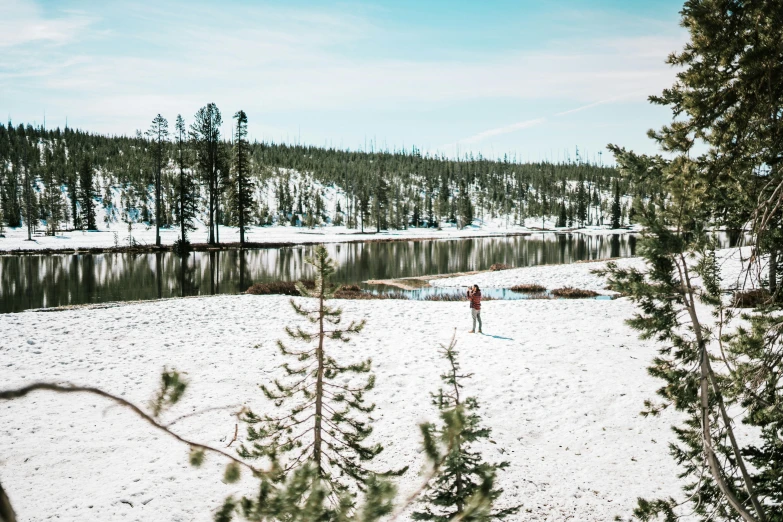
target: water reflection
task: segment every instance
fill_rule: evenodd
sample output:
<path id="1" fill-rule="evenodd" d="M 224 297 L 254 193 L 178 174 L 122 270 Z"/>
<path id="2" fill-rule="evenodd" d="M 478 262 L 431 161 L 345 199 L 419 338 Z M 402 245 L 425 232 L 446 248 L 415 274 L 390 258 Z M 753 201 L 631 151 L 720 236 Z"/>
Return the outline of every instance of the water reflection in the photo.
<path id="1" fill-rule="evenodd" d="M 241 292 L 254 282 L 313 277 L 304 259 L 312 253 L 313 245 L 283 248 L 198 252 L 181 259 L 172 253 L 134 254 L 89 254 L 0 257 L 0 312 L 11 312 L 34 308 L 123 300 L 140 300 L 198 295 Z M 356 283 L 370 279 L 384 279 L 487 269 L 494 263 L 522 266 L 569 263 L 576 261 L 635 255 L 636 239 L 633 235 L 587 236 L 579 234 L 376 243 L 349 243 L 325 245 L 338 264 L 333 280 L 340 283 Z"/>

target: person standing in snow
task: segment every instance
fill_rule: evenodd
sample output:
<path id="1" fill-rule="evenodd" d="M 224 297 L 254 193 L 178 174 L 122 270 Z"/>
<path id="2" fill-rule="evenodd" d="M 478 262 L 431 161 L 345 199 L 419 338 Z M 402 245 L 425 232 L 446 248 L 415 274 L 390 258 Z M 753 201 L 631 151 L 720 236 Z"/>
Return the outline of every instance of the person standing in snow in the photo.
<path id="1" fill-rule="evenodd" d="M 480 313 L 481 303 L 481 292 L 478 285 L 474 285 L 468 289 L 467 296 L 470 302 L 470 306 L 473 322 L 473 329 L 468 333 L 474 333 L 476 330 L 476 323 L 478 320 L 478 333 L 482 333 L 482 325 Z"/>

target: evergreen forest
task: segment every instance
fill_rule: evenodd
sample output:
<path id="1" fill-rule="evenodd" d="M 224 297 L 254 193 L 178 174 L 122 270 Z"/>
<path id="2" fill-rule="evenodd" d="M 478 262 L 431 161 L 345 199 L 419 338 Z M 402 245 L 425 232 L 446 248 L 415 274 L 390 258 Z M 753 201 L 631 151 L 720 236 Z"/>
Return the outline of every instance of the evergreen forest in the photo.
<path id="1" fill-rule="evenodd" d="M 213 103 L 199 109 L 191 125 L 177 115 L 175 133 L 169 134 L 167 120 L 158 114 L 148 131 L 131 136 L 104 136 L 70 128 L 50 130 L 30 125 L 0 124 L 0 227 L 27 227 L 29 234 L 54 234 L 63 230 L 95 230 L 102 223 L 143 223 L 149 226 L 180 228 L 182 238 L 198 224 L 238 226 L 289 225 L 307 227 L 330 224 L 366 231 L 454 225 L 460 227 L 496 220 L 512 225 L 544 226 L 579 227 L 594 225 L 624 226 L 634 222 L 633 199 L 655 199 L 655 189 L 620 177 L 616 168 L 582 160 L 576 148 L 576 158 L 563 162 L 523 163 L 506 155 L 499 161 L 469 154 L 459 159 L 423 154 L 417 149 L 390 151 L 351 151 L 301 145 L 247 142 L 247 115 L 239 110 L 231 137 L 220 136 L 221 113 Z M 328 189 L 335 193 L 333 204 L 328 206 L 323 198 Z M 210 234 L 210 242 L 220 240 Z"/>

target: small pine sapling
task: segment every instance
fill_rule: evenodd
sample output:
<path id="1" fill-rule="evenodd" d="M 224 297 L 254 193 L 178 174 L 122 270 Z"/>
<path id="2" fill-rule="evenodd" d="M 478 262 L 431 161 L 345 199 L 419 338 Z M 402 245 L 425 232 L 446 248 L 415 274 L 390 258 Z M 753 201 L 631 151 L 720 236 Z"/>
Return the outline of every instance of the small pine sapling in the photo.
<path id="1" fill-rule="evenodd" d="M 371 360 L 343 365 L 327 353 L 327 340 L 347 342 L 350 335 L 359 333 L 365 325 L 364 320 L 341 327 L 342 310 L 327 305 L 327 300 L 333 297 L 337 287 L 328 284 L 328 280 L 335 268 L 324 247 L 319 246 L 308 261 L 316 270 L 315 286 L 310 290 L 300 283 L 296 285 L 301 294 L 316 299 L 318 306 L 308 310 L 292 299 L 291 304 L 295 312 L 315 326 L 315 331 L 306 331 L 301 328 L 285 328 L 290 339 L 309 345 L 301 349 L 290 349 L 281 341 L 277 341 L 281 353 L 293 361 L 282 366 L 286 376 L 271 386 L 261 386 L 263 393 L 279 409 L 285 409 L 281 416 L 258 415 L 248 410 L 243 418 L 248 424 L 248 446 L 242 445 L 238 454 L 247 459 L 268 458 L 277 465 L 271 482 L 281 483 L 293 472 L 310 479 L 308 488 L 292 488 L 300 494 L 287 500 L 303 508 L 318 491 L 326 490 L 328 503 L 333 511 L 346 513 L 346 506 L 352 507 L 357 491 L 365 491 L 378 475 L 366 467 L 383 448 L 380 444 L 366 446 L 362 444 L 372 432 L 370 415 L 376 405 L 366 403 L 363 395 L 374 387 L 375 378 L 371 373 L 365 381 L 358 383 L 349 381 L 370 373 Z M 243 499 L 241 513 L 251 513 L 266 509 L 256 504 L 266 502 L 262 494 L 257 500 Z M 299 471 L 304 465 L 313 469 L 312 473 Z M 267 520 L 255 516 L 249 520 Z"/>
<path id="2" fill-rule="evenodd" d="M 518 506 L 494 510 L 494 504 L 504 490 L 493 487 L 497 471 L 508 466 L 508 462 L 491 464 L 484 462 L 481 453 L 474 448 L 475 444 L 490 437 L 490 429 L 481 426 L 481 419 L 478 413 L 479 406 L 476 397 L 462 398 L 461 393 L 463 379 L 471 378 L 472 374 L 461 374 L 456 347 L 456 336 L 453 336 L 448 346 L 441 345 L 443 357 L 449 362 L 448 371 L 440 376 L 445 386 L 432 396 L 434 405 L 438 406 L 443 423 L 439 427 L 424 425 L 425 441 L 429 439 L 428 433 L 447 448 L 439 471 L 430 482 L 428 491 L 421 497 L 422 509 L 411 514 L 413 519 L 440 522 L 447 522 L 455 520 L 478 522 L 503 519 L 519 511 Z"/>

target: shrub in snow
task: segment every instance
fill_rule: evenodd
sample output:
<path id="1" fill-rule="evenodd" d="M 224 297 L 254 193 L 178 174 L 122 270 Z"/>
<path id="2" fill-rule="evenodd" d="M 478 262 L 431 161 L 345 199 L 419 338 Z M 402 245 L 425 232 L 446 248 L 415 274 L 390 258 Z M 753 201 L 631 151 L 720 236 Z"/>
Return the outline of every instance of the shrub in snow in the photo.
<path id="1" fill-rule="evenodd" d="M 301 296 L 300 292 L 297 290 L 295 282 L 285 281 L 273 281 L 275 282 L 261 283 L 256 283 L 247 289 L 246 293 L 254 295 L 269 295 L 276 294 L 280 295 Z"/>
<path id="2" fill-rule="evenodd" d="M 546 291 L 546 287 L 536 284 L 518 284 L 520 285 L 515 285 L 510 288 L 511 291 L 523 293 L 542 293 Z"/>
<path id="3" fill-rule="evenodd" d="M 552 295 L 563 298 L 588 298 L 595 297 L 599 295 L 597 292 L 590 290 L 576 288 L 570 287 L 564 287 L 558 289 L 552 290 Z"/>
<path id="4" fill-rule="evenodd" d="M 507 270 L 512 268 L 511 266 L 503 263 L 495 263 L 490 266 L 490 271 L 496 271 Z"/>
<path id="5" fill-rule="evenodd" d="M 732 306 L 739 308 L 755 308 L 762 305 L 769 304 L 771 300 L 771 294 L 765 289 L 750 289 L 752 290 L 739 291 L 735 292 L 732 299 Z"/>

